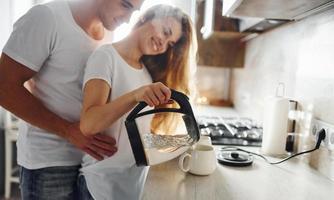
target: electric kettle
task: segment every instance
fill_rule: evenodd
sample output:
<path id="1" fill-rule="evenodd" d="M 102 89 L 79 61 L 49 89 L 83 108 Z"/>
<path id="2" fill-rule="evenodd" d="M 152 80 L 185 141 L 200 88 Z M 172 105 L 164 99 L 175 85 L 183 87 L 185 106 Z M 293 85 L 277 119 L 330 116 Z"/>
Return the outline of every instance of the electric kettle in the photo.
<path id="1" fill-rule="evenodd" d="M 186 151 L 195 143 L 199 140 L 200 136 L 199 129 L 192 110 L 188 97 L 184 94 L 175 90 L 171 90 L 171 99 L 178 103 L 179 108 L 159 108 L 140 112 L 148 105 L 144 102 L 140 102 L 130 113 L 126 118 L 125 125 L 132 150 L 137 166 L 149 166 L 162 163 L 172 159 L 180 155 Z M 165 113 L 167 112 L 180 113 L 186 133 L 181 134 L 173 133 L 163 134 L 149 133 L 140 133 L 135 120 L 140 117 L 151 115 L 157 113 Z"/>

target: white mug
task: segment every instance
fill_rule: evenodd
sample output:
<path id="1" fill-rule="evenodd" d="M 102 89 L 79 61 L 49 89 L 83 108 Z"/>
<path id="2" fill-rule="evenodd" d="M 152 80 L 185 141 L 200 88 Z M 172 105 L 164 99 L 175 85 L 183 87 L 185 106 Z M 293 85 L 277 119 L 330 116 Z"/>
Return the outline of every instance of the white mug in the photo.
<path id="1" fill-rule="evenodd" d="M 187 172 L 198 175 L 208 175 L 214 172 L 216 168 L 217 163 L 215 154 L 214 149 L 211 145 L 203 145 L 199 144 L 194 147 L 194 148 L 189 155 L 189 153 L 185 153 L 180 156 L 179 161 L 179 167 L 182 171 Z"/>

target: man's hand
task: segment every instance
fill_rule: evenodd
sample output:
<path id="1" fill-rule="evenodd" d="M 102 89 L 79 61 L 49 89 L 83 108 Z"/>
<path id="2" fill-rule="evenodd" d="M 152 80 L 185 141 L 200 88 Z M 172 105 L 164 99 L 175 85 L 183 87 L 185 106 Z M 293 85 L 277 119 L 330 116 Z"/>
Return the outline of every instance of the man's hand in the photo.
<path id="1" fill-rule="evenodd" d="M 93 136 L 89 136 L 89 137 L 83 135 L 80 130 L 78 122 L 68 127 L 66 134 L 66 138 L 67 140 L 78 148 L 87 153 L 93 157 L 98 160 L 102 160 L 105 155 L 110 157 L 111 156 L 118 150 L 115 146 L 116 142 L 115 141 L 112 137 L 106 135 L 98 134 Z"/>

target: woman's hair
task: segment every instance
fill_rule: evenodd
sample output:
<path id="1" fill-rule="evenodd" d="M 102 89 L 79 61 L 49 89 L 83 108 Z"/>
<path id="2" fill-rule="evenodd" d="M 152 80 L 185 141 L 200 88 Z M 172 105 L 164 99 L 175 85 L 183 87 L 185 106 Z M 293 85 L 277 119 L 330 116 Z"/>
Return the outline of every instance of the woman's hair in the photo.
<path id="1" fill-rule="evenodd" d="M 167 5 L 158 5 L 152 7 L 145 12 L 138 23 L 135 26 L 135 28 L 140 26 L 154 19 L 162 19 L 168 17 L 172 17 L 180 23 L 182 28 L 182 33 L 180 39 L 172 47 L 168 47 L 165 53 L 157 55 L 144 55 L 141 60 L 151 75 L 154 82 L 161 82 L 170 88 L 177 90 L 186 94 L 189 96 L 192 90 L 191 85 L 191 68 L 195 68 L 195 62 L 197 46 L 197 42 L 195 32 L 189 16 L 184 13 L 178 8 Z M 169 113 L 167 114 L 156 114 L 153 119 L 151 126 L 152 132 L 157 133 L 168 133 L 176 129 L 181 119 L 179 118 L 177 114 Z M 175 103 L 164 107 L 178 107 Z"/>

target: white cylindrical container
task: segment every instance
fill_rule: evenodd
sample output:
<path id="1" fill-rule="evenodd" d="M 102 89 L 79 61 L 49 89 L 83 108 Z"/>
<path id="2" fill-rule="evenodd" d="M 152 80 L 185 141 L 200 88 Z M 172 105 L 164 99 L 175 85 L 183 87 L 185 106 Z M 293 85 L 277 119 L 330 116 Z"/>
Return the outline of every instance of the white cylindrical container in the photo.
<path id="1" fill-rule="evenodd" d="M 289 104 L 289 99 L 282 97 L 269 97 L 266 101 L 264 113 L 263 128 L 263 136 L 261 152 L 264 154 L 269 155 L 276 156 L 286 154 L 285 147 L 286 143 L 287 131 L 288 120 Z"/>
<path id="2" fill-rule="evenodd" d="M 210 145 L 208 146 L 212 145 L 211 138 L 208 136 L 202 136 L 201 134 L 199 141 L 195 144 L 198 145 L 198 144 L 205 145 Z"/>

